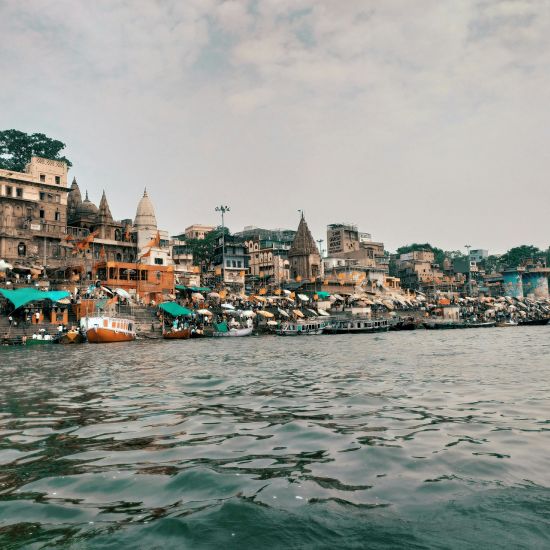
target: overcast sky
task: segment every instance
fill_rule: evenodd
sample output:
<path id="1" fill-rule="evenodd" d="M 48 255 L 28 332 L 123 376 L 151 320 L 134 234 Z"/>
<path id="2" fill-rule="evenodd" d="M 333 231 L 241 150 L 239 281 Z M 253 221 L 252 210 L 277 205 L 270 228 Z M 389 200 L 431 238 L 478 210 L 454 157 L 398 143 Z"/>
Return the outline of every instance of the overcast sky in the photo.
<path id="1" fill-rule="evenodd" d="M 105 188 L 115 218 L 132 217 L 145 185 L 154 202 L 160 227 L 175 233 L 193 223 L 217 224 L 216 204 L 229 204 L 228 226 L 235 232 L 245 225 L 295 228 L 302 208 L 316 239 L 326 237 L 326 224 L 351 221 L 393 250 L 404 243 L 429 241 L 446 249 L 458 249 L 467 244 L 497 252 L 527 242 L 546 248 L 550 243 L 550 1 L 431 0 L 190 0 L 158 1 L 0 0 L 0 127 L 43 132 L 67 143 L 66 154 L 74 163 L 70 173 L 97 204 Z"/>

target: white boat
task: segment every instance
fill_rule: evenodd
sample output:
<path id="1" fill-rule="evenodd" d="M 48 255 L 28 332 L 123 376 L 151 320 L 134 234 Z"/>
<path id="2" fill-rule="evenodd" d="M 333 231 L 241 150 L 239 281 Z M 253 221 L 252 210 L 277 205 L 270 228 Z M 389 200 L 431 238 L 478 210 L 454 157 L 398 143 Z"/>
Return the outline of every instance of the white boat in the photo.
<path id="1" fill-rule="evenodd" d="M 283 336 L 313 335 L 318 335 L 322 334 L 326 327 L 326 323 L 322 321 L 312 320 L 303 320 L 305 321 L 289 322 L 284 322 L 275 330 L 276 334 Z"/>
<path id="2" fill-rule="evenodd" d="M 389 330 L 389 324 L 388 320 L 382 319 L 373 320 L 360 318 L 358 319 L 338 319 L 333 321 L 325 330 L 326 333 L 334 334 L 345 333 L 365 333 L 384 332 Z"/>
<path id="3" fill-rule="evenodd" d="M 96 316 L 94 317 L 83 317 L 80 322 L 82 330 L 85 331 L 88 341 L 92 343 L 103 343 L 131 341 L 136 339 L 135 325 L 133 319 L 119 317 L 105 316 Z"/>
<path id="4" fill-rule="evenodd" d="M 231 328 L 226 331 L 214 331 L 213 336 L 216 337 L 242 337 L 251 335 L 253 331 L 253 327 L 249 327 L 245 328 Z"/>

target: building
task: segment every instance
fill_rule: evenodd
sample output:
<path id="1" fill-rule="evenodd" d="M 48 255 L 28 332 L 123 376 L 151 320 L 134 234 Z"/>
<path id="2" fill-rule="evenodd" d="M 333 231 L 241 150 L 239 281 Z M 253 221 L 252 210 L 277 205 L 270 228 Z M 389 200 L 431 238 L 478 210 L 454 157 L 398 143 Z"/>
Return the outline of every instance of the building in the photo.
<path id="1" fill-rule="evenodd" d="M 288 254 L 297 231 L 281 229 L 268 230 L 249 226 L 245 227 L 243 231 L 235 234 L 235 236 L 242 239 L 247 249 L 249 257 L 249 281 L 254 284 L 278 286 L 290 279 L 290 264 Z"/>
<path id="2" fill-rule="evenodd" d="M 321 259 L 319 251 L 302 213 L 299 225 L 288 254 L 290 266 L 290 277 L 296 280 L 309 279 L 315 279 L 322 276 L 322 270 Z"/>
<path id="3" fill-rule="evenodd" d="M 339 223 L 327 225 L 327 251 L 329 257 L 336 258 L 355 260 L 357 265 L 361 265 L 365 267 L 377 267 L 383 269 L 387 272 L 389 259 L 385 256 L 384 243 L 372 241 L 372 234 L 361 232 L 358 230 L 356 225 L 350 224 Z"/>
<path id="4" fill-rule="evenodd" d="M 471 249 L 469 253 L 469 257 L 470 261 L 474 262 L 479 263 L 488 258 L 489 254 L 488 250 L 482 249 Z"/>
<path id="5" fill-rule="evenodd" d="M 70 247 L 66 247 L 67 197 L 69 190 L 67 183 L 67 166 L 65 162 L 33 156 L 23 172 L 17 172 L 0 169 L 0 258 L 20 267 L 36 265 L 61 266 L 70 254 Z"/>
<path id="6" fill-rule="evenodd" d="M 206 235 L 215 229 L 215 227 L 206 225 L 195 224 L 186 228 L 184 232 L 185 239 L 204 239 Z"/>
<path id="7" fill-rule="evenodd" d="M 248 263 L 249 259 L 247 247 L 240 238 L 226 234 L 224 238 L 221 234 L 218 238 L 212 264 L 214 271 L 214 281 L 223 283 L 226 286 L 235 291 L 240 292 L 244 290 L 245 281 L 245 277 L 248 271 Z"/>

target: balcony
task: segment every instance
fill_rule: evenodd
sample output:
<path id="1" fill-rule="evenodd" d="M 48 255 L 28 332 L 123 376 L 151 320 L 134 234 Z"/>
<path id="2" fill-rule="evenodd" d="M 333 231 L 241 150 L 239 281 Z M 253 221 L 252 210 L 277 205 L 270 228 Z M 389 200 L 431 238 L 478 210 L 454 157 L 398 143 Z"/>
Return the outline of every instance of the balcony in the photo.
<path id="1" fill-rule="evenodd" d="M 21 237 L 28 236 L 29 234 L 42 237 L 61 238 L 66 234 L 66 227 L 62 222 L 46 221 L 42 219 L 30 219 L 26 217 L 0 216 L 0 236 Z"/>

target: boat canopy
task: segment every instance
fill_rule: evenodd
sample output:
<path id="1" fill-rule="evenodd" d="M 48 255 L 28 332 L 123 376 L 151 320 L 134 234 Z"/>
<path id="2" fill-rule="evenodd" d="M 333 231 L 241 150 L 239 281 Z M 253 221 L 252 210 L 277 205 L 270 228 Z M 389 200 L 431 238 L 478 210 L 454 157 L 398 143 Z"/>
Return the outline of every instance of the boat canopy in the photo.
<path id="1" fill-rule="evenodd" d="M 159 305 L 159 309 L 160 308 L 167 313 L 174 317 L 183 316 L 188 316 L 192 315 L 192 311 L 180 305 L 175 302 L 164 302 Z"/>
<path id="2" fill-rule="evenodd" d="M 57 302 L 62 299 L 70 297 L 70 293 L 67 291 L 41 291 L 35 288 L 21 288 L 16 290 L 6 289 L 0 289 L 0 294 L 12 303 L 15 309 L 16 309 L 34 301 L 49 300 L 53 302 Z"/>

